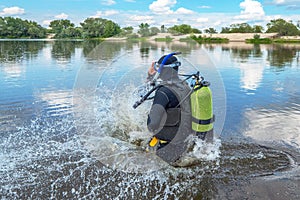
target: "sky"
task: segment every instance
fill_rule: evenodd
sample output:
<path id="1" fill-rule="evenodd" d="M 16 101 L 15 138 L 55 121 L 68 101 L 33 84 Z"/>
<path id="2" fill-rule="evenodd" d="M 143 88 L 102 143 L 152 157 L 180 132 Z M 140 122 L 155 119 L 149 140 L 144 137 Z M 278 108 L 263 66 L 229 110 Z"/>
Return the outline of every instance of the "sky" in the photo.
<path id="1" fill-rule="evenodd" d="M 292 20 L 295 25 L 300 21 L 300 0 L 205 0 L 49 0 L 0 0 L 0 17 L 11 16 L 35 21 L 47 28 L 51 21 L 58 19 L 67 19 L 78 25 L 87 18 L 92 17 L 98 17 L 111 20 L 123 27 L 131 26 L 137 28 L 142 23 L 147 23 L 152 27 L 159 27 L 163 25 L 166 27 L 183 24 L 188 24 L 195 28 L 202 30 L 212 27 L 219 31 L 224 27 L 228 27 L 232 24 L 241 23 L 247 23 L 251 25 L 260 25 L 265 27 L 270 20 L 281 18 L 288 21 Z"/>

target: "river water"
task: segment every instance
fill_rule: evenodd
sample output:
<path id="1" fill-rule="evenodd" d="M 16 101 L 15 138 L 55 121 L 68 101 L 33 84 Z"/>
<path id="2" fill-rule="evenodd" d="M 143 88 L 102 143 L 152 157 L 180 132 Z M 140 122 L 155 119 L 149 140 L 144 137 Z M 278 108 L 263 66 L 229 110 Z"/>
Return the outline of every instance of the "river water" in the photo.
<path id="1" fill-rule="evenodd" d="M 116 42 L 79 41 L 1 40 L 0 45 L 0 193 L 2 199 L 179 199 L 299 199 L 300 164 L 300 45 L 255 45 L 239 43 L 208 45 L 200 45 L 193 42 Z M 181 51 L 179 58 L 181 62 L 180 73 L 189 74 L 199 71 L 205 79 L 210 81 L 213 94 L 214 112 L 216 116 L 214 142 L 210 145 L 197 140 L 194 149 L 186 156 L 188 166 L 177 168 L 170 166 L 154 154 L 143 151 L 142 146 L 150 137 L 145 124 L 147 115 L 151 102 L 146 102 L 136 109 L 131 108 L 135 101 L 139 99 L 136 92 L 145 82 L 148 66 L 162 56 L 173 51 Z M 197 162 L 190 162 L 189 157 L 196 157 Z"/>

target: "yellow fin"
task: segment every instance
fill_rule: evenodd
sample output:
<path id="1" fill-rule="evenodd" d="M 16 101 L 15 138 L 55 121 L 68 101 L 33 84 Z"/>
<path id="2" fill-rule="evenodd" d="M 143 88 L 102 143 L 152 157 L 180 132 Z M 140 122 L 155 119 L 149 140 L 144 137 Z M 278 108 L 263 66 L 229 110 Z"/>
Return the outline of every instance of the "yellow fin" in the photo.
<path id="1" fill-rule="evenodd" d="M 153 137 L 149 143 L 149 146 L 153 147 L 157 144 L 159 140 L 155 137 Z"/>

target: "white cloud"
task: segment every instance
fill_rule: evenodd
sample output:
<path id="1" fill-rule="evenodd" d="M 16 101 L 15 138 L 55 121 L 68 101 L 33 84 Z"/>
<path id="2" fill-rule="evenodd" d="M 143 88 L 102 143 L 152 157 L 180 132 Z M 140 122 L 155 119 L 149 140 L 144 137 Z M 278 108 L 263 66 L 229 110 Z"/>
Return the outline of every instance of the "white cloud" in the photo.
<path id="1" fill-rule="evenodd" d="M 199 8 L 204 9 L 210 9 L 212 7 L 204 5 L 203 6 L 199 6 Z"/>
<path id="2" fill-rule="evenodd" d="M 215 27 L 221 25 L 223 23 L 220 21 L 215 21 L 213 24 Z"/>
<path id="3" fill-rule="evenodd" d="M 175 12 L 171 10 L 171 6 L 172 7 L 178 2 L 175 0 L 157 0 L 155 1 L 149 5 L 149 8 L 153 13 L 158 14 L 171 14 Z"/>
<path id="4" fill-rule="evenodd" d="M 102 0 L 101 3 L 103 5 L 104 5 L 110 6 L 115 4 L 117 3 L 113 0 Z"/>
<path id="5" fill-rule="evenodd" d="M 143 15 L 145 16 L 141 15 L 133 15 L 129 17 L 129 21 L 138 23 L 138 24 L 142 23 L 146 23 L 150 24 L 154 23 L 154 21 L 153 16 L 151 16 Z"/>
<path id="6" fill-rule="evenodd" d="M 242 10 L 239 16 L 236 16 L 235 19 L 246 20 L 254 21 L 257 20 L 263 20 L 265 13 L 263 8 L 260 2 L 253 0 L 244 0 L 244 1 L 240 3 L 240 7 Z"/>
<path id="7" fill-rule="evenodd" d="M 68 17 L 68 15 L 64 13 L 62 13 L 60 14 L 55 16 L 56 19 L 67 19 Z"/>
<path id="8" fill-rule="evenodd" d="M 42 25 L 47 26 L 49 26 L 51 22 L 52 21 L 54 20 L 44 20 L 42 23 Z"/>
<path id="9" fill-rule="evenodd" d="M 119 13 L 119 11 L 115 10 L 108 10 L 106 11 L 97 11 L 97 12 L 94 16 L 90 16 L 94 18 L 98 18 L 105 17 L 115 15 Z"/>
<path id="10" fill-rule="evenodd" d="M 295 5 L 300 4 L 300 0 L 273 0 L 273 3 L 277 5 Z"/>
<path id="11" fill-rule="evenodd" d="M 194 14 L 194 11 L 186 9 L 181 7 L 182 8 L 177 9 L 175 13 L 176 14 Z"/>
<path id="12" fill-rule="evenodd" d="M 207 18 L 200 18 L 202 17 L 198 18 L 197 17 L 196 22 L 200 23 L 207 22 L 210 20 Z"/>
<path id="13" fill-rule="evenodd" d="M 20 8 L 15 6 L 13 7 L 8 7 L 3 9 L 1 13 L 0 11 L 0 16 L 11 15 L 20 15 L 25 13 L 25 10 L 22 8 Z"/>
<path id="14" fill-rule="evenodd" d="M 300 10 L 300 0 L 273 0 L 273 2 L 272 3 L 278 6 L 283 6 L 290 10 Z"/>
<path id="15" fill-rule="evenodd" d="M 178 19 L 177 18 L 173 18 L 171 19 L 167 19 L 160 21 L 160 24 L 159 25 L 171 26 L 175 26 L 173 25 L 178 24 Z"/>
<path id="16" fill-rule="evenodd" d="M 285 3 L 285 0 L 274 0 L 273 2 L 276 4 L 281 4 Z"/>
<path id="17" fill-rule="evenodd" d="M 171 9 L 177 2 L 176 0 L 157 0 L 155 1 L 149 5 L 149 10 L 155 14 L 162 15 L 168 15 L 172 14 L 179 15 L 187 15 L 194 14 L 194 11 L 181 7 L 179 8 L 175 11 Z"/>
<path id="18" fill-rule="evenodd" d="M 49 26 L 51 22 L 55 20 L 66 19 L 68 18 L 68 15 L 64 13 L 62 13 L 60 14 L 53 17 L 55 18 L 51 19 L 47 19 L 42 21 L 42 25 L 45 26 Z"/>
<path id="19" fill-rule="evenodd" d="M 274 15 L 270 16 L 266 16 L 265 20 L 269 22 L 270 21 L 276 19 L 285 18 L 281 15 Z"/>

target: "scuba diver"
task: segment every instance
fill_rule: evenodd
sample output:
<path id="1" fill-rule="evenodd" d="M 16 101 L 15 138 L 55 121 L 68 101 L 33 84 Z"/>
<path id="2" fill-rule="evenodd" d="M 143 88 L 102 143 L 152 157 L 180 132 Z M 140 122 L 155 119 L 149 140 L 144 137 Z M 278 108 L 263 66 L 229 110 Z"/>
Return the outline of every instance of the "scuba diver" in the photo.
<path id="1" fill-rule="evenodd" d="M 180 54 L 180 52 L 176 52 L 162 56 L 157 62 L 153 62 L 151 66 L 148 70 L 148 76 L 147 80 L 152 80 L 153 89 L 148 92 L 144 97 L 133 106 L 135 108 L 140 105 L 143 101 L 147 100 L 151 93 L 155 91 L 155 93 L 150 111 L 148 115 L 147 124 L 148 129 L 153 135 L 147 146 L 147 151 L 155 151 L 157 155 L 170 164 L 176 167 L 176 163 L 188 147 L 188 143 L 186 140 L 189 136 L 193 134 L 204 140 L 212 142 L 213 136 L 213 129 L 212 122 L 213 122 L 211 93 L 208 87 L 210 83 L 199 78 L 199 71 L 197 74 L 187 75 L 187 79 L 181 80 L 179 77 L 178 71 L 181 64 L 175 55 Z M 192 88 L 188 84 L 186 80 L 193 77 L 196 81 Z M 161 83 L 157 85 L 157 79 L 161 79 Z M 200 108 L 202 112 L 198 112 Z M 198 97 L 201 93 L 201 98 Z"/>
<path id="2" fill-rule="evenodd" d="M 165 62 L 162 70 L 158 77 L 163 81 L 163 85 L 156 90 L 152 106 L 150 112 L 148 116 L 147 123 L 148 130 L 154 134 L 152 138 L 149 142 L 148 148 L 154 150 L 162 148 L 168 144 L 175 136 L 179 129 L 181 123 L 180 114 L 181 109 L 186 111 L 187 115 L 184 121 L 190 124 L 190 107 L 188 96 L 191 90 L 185 81 L 182 81 L 178 76 L 178 69 L 181 64 L 175 56 L 170 56 Z M 156 74 L 158 67 L 166 57 L 166 55 L 160 58 L 157 62 L 152 64 L 148 71 L 148 75 L 152 76 Z M 187 129 L 185 131 L 191 132 L 191 130 Z"/>

